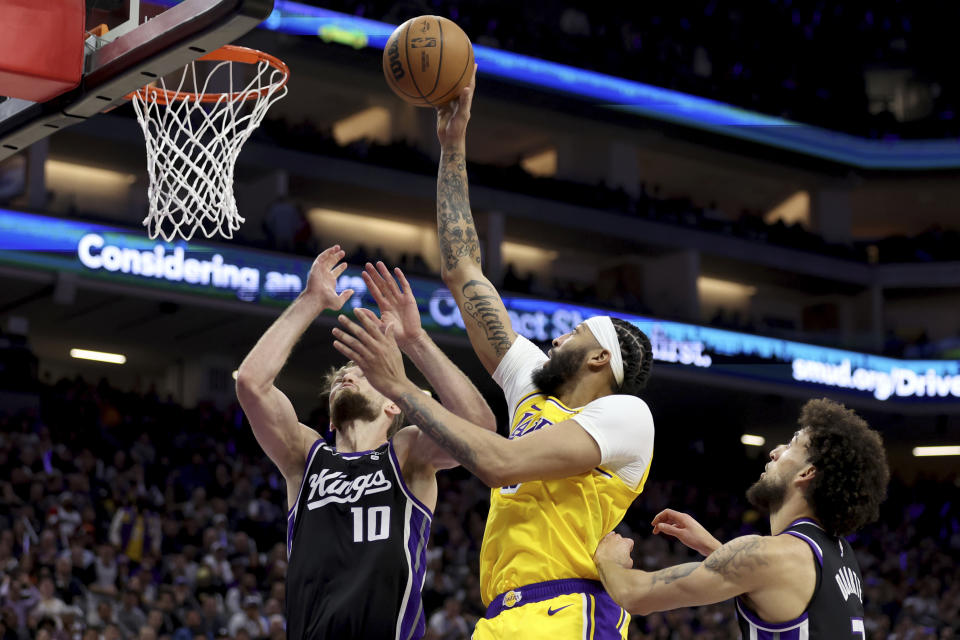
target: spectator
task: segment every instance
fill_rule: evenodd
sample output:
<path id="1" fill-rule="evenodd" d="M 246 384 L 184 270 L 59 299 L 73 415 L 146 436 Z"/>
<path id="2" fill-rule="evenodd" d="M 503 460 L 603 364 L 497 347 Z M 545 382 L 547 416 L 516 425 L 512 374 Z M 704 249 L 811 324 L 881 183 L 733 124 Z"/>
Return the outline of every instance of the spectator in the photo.
<path id="1" fill-rule="evenodd" d="M 82 517 L 74 504 L 73 496 L 71 492 L 67 491 L 61 495 L 59 504 L 52 507 L 48 516 L 48 525 L 57 526 L 61 545 L 67 546 L 68 542 L 82 523 Z"/>
<path id="2" fill-rule="evenodd" d="M 282 487 L 271 483 L 273 470 L 247 432 L 235 437 L 215 425 L 230 424 L 229 415 L 168 405 L 161 409 L 146 396 L 73 380 L 45 387 L 40 412 L 10 415 L 0 411 L 0 462 L 20 471 L 7 473 L 9 491 L 0 487 L 0 517 L 14 524 L 0 530 L 0 640 L 47 637 L 57 640 L 69 630 L 87 640 L 168 636 L 175 640 L 216 637 L 224 626 L 230 638 L 283 638 L 285 549 Z M 960 625 L 960 527 L 960 508 L 950 484 L 919 480 L 909 486 L 895 480 L 880 523 L 864 529 L 856 543 L 863 570 L 867 635 L 885 640 L 926 636 L 946 638 Z M 172 477 L 168 500 L 157 508 L 164 520 L 177 520 L 191 502 L 194 514 L 177 533 L 179 548 L 160 555 L 144 554 L 138 566 L 107 543 L 109 528 L 77 529 L 66 547 L 54 555 L 52 570 L 39 566 L 40 538 L 53 531 L 53 547 L 60 546 L 59 524 L 47 521 L 48 508 L 29 510 L 26 498 L 37 490 L 36 503 L 59 504 L 61 483 L 47 481 L 58 474 L 39 469 L 28 475 L 14 453 L 38 445 L 48 424 L 51 450 L 83 433 L 90 451 L 70 459 L 51 456 L 50 463 L 64 480 L 81 468 L 92 470 L 97 459 L 118 483 L 141 464 L 145 481 L 177 468 L 187 471 L 195 457 L 210 467 L 213 479 L 220 464 L 245 476 L 251 487 L 244 500 L 213 498 L 193 491 L 197 470 Z M 431 637 L 468 637 L 477 618 L 485 613 L 479 595 L 477 556 L 490 494 L 468 472 L 454 469 L 438 476 L 439 503 L 434 516 L 423 599 Z M 663 444 L 659 470 L 646 484 L 643 496 L 628 513 L 620 532 L 646 532 L 646 523 L 663 507 L 680 504 L 707 524 L 726 528 L 721 538 L 754 532 L 756 519 L 737 492 L 726 488 L 723 478 L 700 482 L 695 474 L 683 482 L 666 480 L 672 445 Z M 736 636 L 732 606 L 727 605 L 634 619 L 629 632 L 634 639 L 671 638 L 726 639 Z M 688 561 L 688 550 L 642 533 L 635 535 L 638 561 L 650 569 Z M 119 509 L 111 492 L 92 482 L 88 489 L 71 491 L 78 510 L 93 509 L 110 523 Z M 101 441 L 97 433 L 104 399 L 124 413 L 128 440 Z M 131 448 L 148 431 L 157 454 L 152 465 L 112 455 L 117 447 Z M 206 557 L 220 555 L 219 543 L 238 584 L 219 584 Z M 89 585 L 90 598 L 78 595 L 74 578 Z M 238 533 L 241 529 L 262 535 L 262 543 Z M 159 438 L 156 417 L 163 412 L 165 429 Z M 261 521 L 249 518 L 252 504 L 257 515 L 273 514 Z M 43 597 L 40 590 L 53 588 L 53 597 Z"/>
<path id="3" fill-rule="evenodd" d="M 231 617 L 243 611 L 243 603 L 246 597 L 255 595 L 257 583 L 256 576 L 252 573 L 243 573 L 238 583 L 230 588 L 227 593 L 226 600 L 226 611 Z"/>
<path id="4" fill-rule="evenodd" d="M 92 609 L 88 615 L 88 627 L 104 628 L 109 624 L 115 623 L 115 608 L 112 600 L 102 598 L 97 601 L 96 607 Z"/>
<path id="5" fill-rule="evenodd" d="M 161 549 L 162 537 L 159 518 L 150 510 L 149 502 L 145 499 L 131 496 L 126 507 L 119 509 L 111 522 L 109 535 L 111 544 L 120 549 L 129 560 L 138 563 L 142 560 L 145 553 L 159 554 Z"/>
<path id="6" fill-rule="evenodd" d="M 77 604 L 86 596 L 86 591 L 83 585 L 77 578 L 73 576 L 73 569 L 71 561 L 69 557 L 61 556 L 56 560 L 53 580 L 57 596 L 67 605 L 72 605 Z"/>
<path id="7" fill-rule="evenodd" d="M 106 544 L 99 546 L 97 558 L 94 562 L 95 577 L 94 581 L 90 586 L 90 590 L 97 594 L 115 597 L 118 593 L 117 585 L 119 584 L 120 568 L 116 558 L 116 554 L 113 546 Z"/>
<path id="8" fill-rule="evenodd" d="M 39 591 L 32 585 L 28 572 L 20 571 L 14 579 L 7 575 L 3 576 L 3 583 L 0 587 L 0 594 L 3 598 L 3 606 L 5 611 L 9 610 L 13 617 L 3 616 L 6 622 L 15 622 L 15 628 L 19 633 L 26 628 L 28 614 L 40 603 L 42 597 Z"/>
<path id="9" fill-rule="evenodd" d="M 194 640 L 195 636 L 200 636 L 204 638 L 208 637 L 204 629 L 202 614 L 196 609 L 191 609 L 185 614 L 184 625 L 175 632 L 172 640 Z"/>
<path id="10" fill-rule="evenodd" d="M 41 579 L 39 586 L 40 597 L 38 602 L 31 612 L 31 614 L 39 619 L 48 617 L 56 621 L 59 627 L 59 617 L 67 606 L 64 601 L 57 597 L 56 589 L 53 579 L 46 577 Z"/>
<path id="11" fill-rule="evenodd" d="M 430 640 L 465 640 L 470 636 L 470 631 L 465 620 L 460 611 L 460 601 L 454 597 L 447 597 L 444 602 L 443 608 L 433 614 L 429 620 L 428 630 L 426 638 Z"/>
<path id="12" fill-rule="evenodd" d="M 260 603 L 259 597 L 253 596 L 246 596 L 243 602 L 243 610 L 234 614 L 230 621 L 228 629 L 231 635 L 236 635 L 242 629 L 246 631 L 252 638 L 261 638 L 267 635 L 269 631 L 269 626 L 266 619 L 259 613 Z"/>
<path id="13" fill-rule="evenodd" d="M 146 625 L 147 620 L 146 616 L 140 606 L 138 594 L 132 590 L 128 589 L 123 592 L 120 609 L 116 613 L 116 622 L 126 636 L 133 636 L 137 635 L 140 629 Z"/>

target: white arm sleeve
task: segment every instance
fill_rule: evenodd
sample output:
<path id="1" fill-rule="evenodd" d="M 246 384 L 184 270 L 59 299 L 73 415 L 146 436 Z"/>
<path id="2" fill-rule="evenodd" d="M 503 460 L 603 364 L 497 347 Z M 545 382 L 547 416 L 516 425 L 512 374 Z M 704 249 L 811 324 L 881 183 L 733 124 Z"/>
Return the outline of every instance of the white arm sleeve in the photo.
<path id="1" fill-rule="evenodd" d="M 529 340 L 519 334 L 508 351 L 501 360 L 492 377 L 504 391 L 509 413 L 509 420 L 512 421 L 514 412 L 519 401 L 525 396 L 537 390 L 531 379 L 532 373 L 542 365 L 548 358 L 545 353 Z"/>
<path id="2" fill-rule="evenodd" d="M 654 436 L 654 426 L 651 412 L 644 401 L 634 396 L 624 395 L 609 395 L 590 402 L 581 412 L 571 418 L 583 427 L 598 444 L 601 454 L 601 464 L 619 477 L 630 487 L 637 487 L 652 459 Z"/>

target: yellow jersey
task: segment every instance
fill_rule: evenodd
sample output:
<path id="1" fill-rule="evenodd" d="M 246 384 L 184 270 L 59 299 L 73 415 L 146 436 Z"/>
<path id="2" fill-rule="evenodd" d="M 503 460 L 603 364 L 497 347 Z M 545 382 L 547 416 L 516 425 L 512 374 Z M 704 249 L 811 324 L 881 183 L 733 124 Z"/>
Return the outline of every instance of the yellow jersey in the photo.
<path id="1" fill-rule="evenodd" d="M 573 418 L 595 438 L 601 450 L 601 465 L 587 473 L 560 479 L 533 481 L 491 490 L 491 502 L 480 557 L 480 577 L 483 603 L 488 604 L 499 594 L 521 586 L 551 580 L 574 578 L 599 580 L 592 556 L 601 538 L 616 527 L 635 498 L 641 492 L 649 471 L 653 445 L 653 422 L 646 404 L 634 396 L 617 395 L 604 397 L 579 408 L 566 407 L 557 398 L 538 392 L 530 380 L 530 374 L 548 358 L 542 351 L 519 335 L 493 376 L 503 388 L 512 414 L 510 438 L 516 438 Z"/>

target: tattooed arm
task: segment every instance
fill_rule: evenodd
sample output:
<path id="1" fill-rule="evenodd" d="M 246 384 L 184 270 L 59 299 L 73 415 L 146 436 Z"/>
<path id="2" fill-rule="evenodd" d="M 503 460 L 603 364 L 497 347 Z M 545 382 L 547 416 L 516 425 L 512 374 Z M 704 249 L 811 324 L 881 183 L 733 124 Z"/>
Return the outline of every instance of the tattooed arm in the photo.
<path id="1" fill-rule="evenodd" d="M 482 272 L 479 243 L 469 201 L 465 148 L 466 129 L 475 87 L 475 69 L 474 77 L 458 98 L 438 108 L 438 133 L 441 149 L 437 186 L 437 223 L 443 280 L 454 296 L 463 317 L 470 341 L 483 365 L 492 374 L 516 337 L 503 303 L 497 291 Z"/>
<path id="2" fill-rule="evenodd" d="M 771 575 L 783 565 L 776 561 L 781 555 L 781 542 L 771 537 L 747 536 L 738 538 L 720 547 L 704 561 L 678 565 L 654 572 L 647 572 L 633 569 L 629 554 L 634 542 L 611 532 L 599 544 L 594 558 L 603 584 L 613 599 L 632 613 L 647 615 L 652 612 L 721 602 L 735 596 L 752 593 L 769 584 Z"/>
<path id="3" fill-rule="evenodd" d="M 371 311 L 361 308 L 356 311 L 358 324 L 341 315 L 338 319 L 342 327 L 333 330 L 335 348 L 361 368 L 372 386 L 399 406 L 411 423 L 429 436 L 455 459 L 491 487 L 501 487 L 536 479 L 560 478 L 587 472 L 601 463 L 601 453 L 596 441 L 575 421 L 567 420 L 524 436 L 510 440 L 457 416 L 423 393 L 405 375 L 402 356 L 393 337 L 394 325 L 384 325 Z"/>

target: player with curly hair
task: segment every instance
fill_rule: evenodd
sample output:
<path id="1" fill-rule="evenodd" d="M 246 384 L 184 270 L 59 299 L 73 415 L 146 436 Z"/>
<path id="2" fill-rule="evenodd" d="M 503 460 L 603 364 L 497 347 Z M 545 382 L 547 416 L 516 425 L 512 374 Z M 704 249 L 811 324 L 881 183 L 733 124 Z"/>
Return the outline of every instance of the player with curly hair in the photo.
<path id="1" fill-rule="evenodd" d="M 809 400 L 800 411 L 799 429 L 788 444 L 775 447 L 760 479 L 747 490 L 747 499 L 758 509 L 769 514 L 772 536 L 742 536 L 722 545 L 691 516 L 668 509 L 654 517 L 654 531 L 675 537 L 707 558 L 702 562 L 688 563 L 653 572 L 633 570 L 629 553 L 634 542 L 611 533 L 599 544 L 595 557 L 601 578 L 612 597 L 629 611 L 646 615 L 651 612 L 716 603 L 734 596 L 743 639 L 811 640 L 864 638 L 861 572 L 847 537 L 879 516 L 879 506 L 886 496 L 889 471 L 881 436 L 849 408 L 827 399 Z"/>

